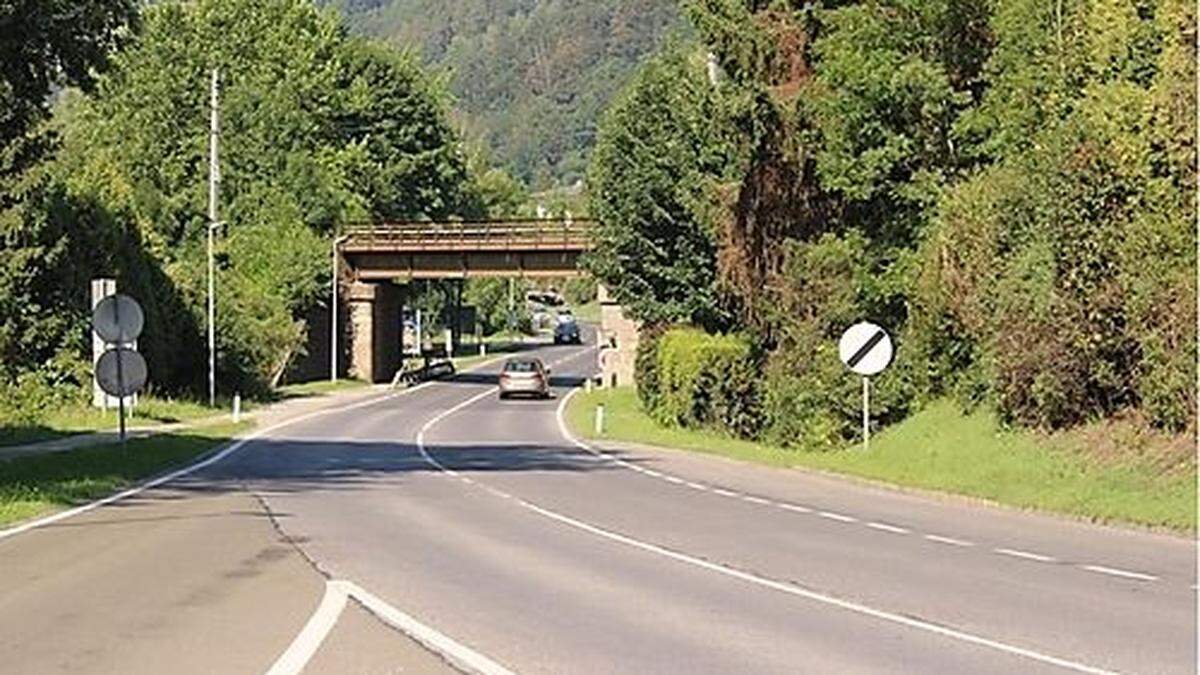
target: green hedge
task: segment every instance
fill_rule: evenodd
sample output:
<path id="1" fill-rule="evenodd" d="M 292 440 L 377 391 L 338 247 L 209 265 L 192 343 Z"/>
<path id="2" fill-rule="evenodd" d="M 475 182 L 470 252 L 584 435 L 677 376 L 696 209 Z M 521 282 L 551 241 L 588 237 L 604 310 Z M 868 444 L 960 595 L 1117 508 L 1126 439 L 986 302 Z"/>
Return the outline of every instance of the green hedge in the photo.
<path id="1" fill-rule="evenodd" d="M 647 370 L 644 366 L 639 379 L 639 394 L 651 415 L 662 424 L 690 427 L 709 427 L 722 429 L 742 437 L 755 437 L 760 427 L 760 416 L 758 411 L 757 366 L 752 345 L 746 337 L 739 335 L 711 335 L 695 328 L 673 328 L 650 340 L 651 347 L 640 355 L 643 366 L 652 360 L 654 366 Z"/>

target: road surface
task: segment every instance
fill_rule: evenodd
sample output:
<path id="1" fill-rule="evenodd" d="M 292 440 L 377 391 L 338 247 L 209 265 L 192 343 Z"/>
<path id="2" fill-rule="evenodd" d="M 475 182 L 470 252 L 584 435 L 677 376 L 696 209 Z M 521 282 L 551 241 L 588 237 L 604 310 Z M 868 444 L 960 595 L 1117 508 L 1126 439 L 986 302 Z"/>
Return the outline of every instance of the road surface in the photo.
<path id="1" fill-rule="evenodd" d="M 192 673 L 219 672 L 447 672 L 450 668 L 501 673 L 945 673 L 1196 673 L 1196 545 L 1183 539 L 1086 525 L 952 501 L 938 500 L 703 456 L 633 447 L 593 448 L 567 438 L 558 418 L 563 397 L 597 361 L 591 347 L 562 346 L 536 350 L 555 370 L 554 400 L 500 402 L 494 392 L 495 364 L 457 378 L 303 419 L 267 433 L 184 478 L 73 518 L 0 539 L 0 672 Z"/>

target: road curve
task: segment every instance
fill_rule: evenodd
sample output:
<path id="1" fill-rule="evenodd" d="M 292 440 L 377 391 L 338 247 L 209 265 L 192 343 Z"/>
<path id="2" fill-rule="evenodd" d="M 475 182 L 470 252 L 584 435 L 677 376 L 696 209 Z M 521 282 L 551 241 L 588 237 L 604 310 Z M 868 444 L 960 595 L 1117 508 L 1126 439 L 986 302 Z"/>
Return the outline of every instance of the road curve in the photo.
<path id="1" fill-rule="evenodd" d="M 104 509 L 0 544 L 0 567 L 20 565 L 12 579 L 0 578 L 0 657 L 43 669 L 65 637 L 71 659 L 57 664 L 77 672 L 118 672 L 133 653 L 142 660 L 224 649 L 223 672 L 264 672 L 299 636 L 322 600 L 326 578 L 351 585 L 497 668 L 523 673 L 700 672 L 977 673 L 1098 672 L 1191 673 L 1196 671 L 1195 547 L 1191 542 L 919 497 L 703 456 L 630 447 L 591 448 L 565 437 L 557 415 L 563 397 L 596 362 L 588 347 L 543 347 L 536 353 L 555 365 L 555 400 L 500 402 L 494 394 L 495 365 L 406 395 L 298 422 L 253 442 L 153 499 L 154 520 L 122 517 L 152 497 Z M 386 630 L 344 612 L 326 643 L 316 645 L 310 671 L 336 672 L 332 645 L 354 642 L 382 651 L 387 632 L 353 640 L 337 632 L 356 620 L 363 630 Z M 228 539 L 267 560 L 240 572 L 217 554 Z M 119 571 L 126 566 L 141 578 L 141 601 L 104 597 L 103 580 L 126 596 L 135 585 Z M 109 630 L 94 614 L 116 607 L 131 617 Z M 182 579 L 194 579 L 193 597 L 176 598 Z M 171 608 L 184 606 L 189 620 L 176 628 Z M 24 611 L 45 616 L 28 624 L 14 618 Z M 68 538 L 68 523 L 87 534 Z M 195 673 L 215 664 L 200 657 Z"/>

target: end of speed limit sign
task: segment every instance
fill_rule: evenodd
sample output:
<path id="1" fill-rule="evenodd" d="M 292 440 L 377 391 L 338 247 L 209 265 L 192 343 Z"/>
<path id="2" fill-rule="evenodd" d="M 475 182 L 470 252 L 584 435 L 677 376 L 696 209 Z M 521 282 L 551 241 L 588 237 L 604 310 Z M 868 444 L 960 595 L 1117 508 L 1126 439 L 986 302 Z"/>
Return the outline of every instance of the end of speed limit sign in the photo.
<path id="1" fill-rule="evenodd" d="M 870 376 L 880 373 L 890 365 L 894 356 L 894 348 L 890 337 L 884 329 L 877 325 L 869 322 L 860 322 L 847 329 L 843 334 L 839 342 L 839 356 L 848 368 L 859 375 Z"/>

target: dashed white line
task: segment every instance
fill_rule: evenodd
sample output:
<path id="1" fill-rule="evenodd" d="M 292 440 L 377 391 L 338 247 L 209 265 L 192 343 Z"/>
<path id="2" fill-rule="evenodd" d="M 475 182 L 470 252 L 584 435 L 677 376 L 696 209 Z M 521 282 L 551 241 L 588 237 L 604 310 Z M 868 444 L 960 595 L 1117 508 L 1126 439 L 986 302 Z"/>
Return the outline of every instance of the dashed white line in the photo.
<path id="1" fill-rule="evenodd" d="M 811 513 L 813 510 L 807 507 L 790 503 L 780 502 L 776 504 L 779 508 L 800 513 Z"/>
<path id="2" fill-rule="evenodd" d="M 684 484 L 685 482 L 684 480 L 675 476 L 667 475 L 663 478 L 668 482 L 676 484 Z"/>
<path id="3" fill-rule="evenodd" d="M 480 482 L 480 487 L 495 495 L 511 500 L 523 508 L 569 527 L 624 545 L 751 584 L 831 606 L 884 621 L 909 627 L 944 637 L 1076 671 L 1098 675 L 1110 675 L 1110 671 L 937 624 L 810 590 L 789 582 L 779 581 L 695 557 L 594 525 L 548 509 Z M 417 436 L 417 448 L 422 457 L 435 468 L 444 471 L 448 470 L 425 450 L 423 435 L 435 420 L 430 421 Z M 475 399 L 471 399 L 437 416 L 434 420 L 442 419 L 452 411 L 463 408 Z M 821 513 L 849 518 L 841 514 Z"/>
<path id="4" fill-rule="evenodd" d="M 772 503 L 768 500 L 760 497 L 746 495 L 741 498 L 745 501 L 751 503 L 763 505 L 769 505 Z"/>
<path id="5" fill-rule="evenodd" d="M 869 522 L 864 524 L 870 528 L 877 530 L 898 534 L 909 534 L 911 531 L 905 528 L 878 522 Z"/>
<path id="6" fill-rule="evenodd" d="M 739 493 L 727 489 L 721 488 L 714 488 L 712 491 L 716 494 L 727 497 L 738 497 Z"/>
<path id="7" fill-rule="evenodd" d="M 698 490 L 706 491 L 709 489 L 706 485 L 690 481 L 686 482 L 686 484 L 689 487 Z"/>
<path id="8" fill-rule="evenodd" d="M 933 534 L 925 534 L 924 539 L 935 542 L 950 545 L 961 547 L 969 547 L 974 546 L 974 543 L 964 540 Z"/>
<path id="9" fill-rule="evenodd" d="M 836 521 L 849 523 L 858 521 L 858 519 L 854 517 L 834 512 L 826 511 L 820 511 L 817 515 L 824 518 Z"/>
<path id="10" fill-rule="evenodd" d="M 993 551 L 1000 554 L 1039 562 L 1054 562 L 1057 560 L 1054 557 L 1036 553 L 1016 549 L 1004 548 L 995 548 Z"/>
<path id="11" fill-rule="evenodd" d="M 1153 575 L 1103 566 L 1097 565 L 1081 565 L 1082 569 L 1098 573 L 1114 576 L 1144 581 L 1155 581 L 1159 578 Z"/>
<path id="12" fill-rule="evenodd" d="M 652 477 L 659 478 L 663 477 L 663 474 L 657 471 L 648 469 L 643 469 L 644 474 Z"/>

